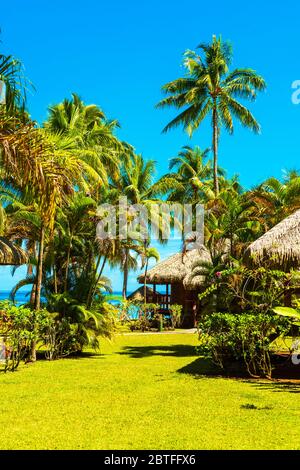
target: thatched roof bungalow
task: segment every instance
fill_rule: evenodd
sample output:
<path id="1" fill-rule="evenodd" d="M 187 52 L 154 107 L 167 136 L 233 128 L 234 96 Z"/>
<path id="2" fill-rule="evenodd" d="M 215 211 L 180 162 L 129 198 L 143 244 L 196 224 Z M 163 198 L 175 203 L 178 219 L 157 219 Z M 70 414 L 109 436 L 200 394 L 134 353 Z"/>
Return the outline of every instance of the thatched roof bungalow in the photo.
<path id="1" fill-rule="evenodd" d="M 248 265 L 253 266 L 266 265 L 270 267 L 288 271 L 292 268 L 296 268 L 300 267 L 300 210 L 297 211 L 280 222 L 254 242 L 248 247 L 245 253 L 245 260 Z"/>
<path id="2" fill-rule="evenodd" d="M 159 302 L 159 303 L 163 301 L 163 294 L 160 294 L 153 289 L 148 286 L 146 286 L 146 302 L 149 303 L 154 303 Z M 128 294 L 127 299 L 132 301 L 139 302 L 143 302 L 144 300 L 144 286 L 141 286 L 133 292 L 129 295 Z"/>
<path id="3" fill-rule="evenodd" d="M 157 285 L 164 285 L 166 290 L 166 298 L 162 307 L 167 311 L 170 304 L 177 304 L 182 305 L 185 319 L 186 326 L 193 326 L 195 318 L 193 318 L 198 300 L 198 292 L 200 292 L 204 281 L 204 277 L 200 275 L 193 275 L 195 265 L 206 263 L 210 263 L 211 259 L 209 251 L 202 245 L 200 248 L 191 250 L 184 253 L 177 253 L 158 263 L 154 267 L 148 271 L 146 278 L 146 284 L 153 284 L 153 291 L 156 292 Z M 145 283 L 145 275 L 143 274 L 138 277 L 138 282 Z"/>

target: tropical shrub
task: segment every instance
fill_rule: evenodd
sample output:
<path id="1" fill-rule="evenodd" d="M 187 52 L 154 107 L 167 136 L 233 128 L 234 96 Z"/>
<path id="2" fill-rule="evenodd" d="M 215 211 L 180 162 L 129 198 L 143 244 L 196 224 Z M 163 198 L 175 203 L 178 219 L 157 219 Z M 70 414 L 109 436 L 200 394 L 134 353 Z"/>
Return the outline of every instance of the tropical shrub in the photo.
<path id="1" fill-rule="evenodd" d="M 285 334 L 288 330 L 289 326 L 287 321 L 273 314 L 257 313 L 249 313 L 244 314 L 216 313 L 207 316 L 199 325 L 200 330 L 199 335 L 200 345 L 198 349 L 199 354 L 201 354 L 212 359 L 213 363 L 222 368 L 225 369 L 234 362 L 243 362 L 247 371 L 250 376 L 256 376 L 271 377 L 272 369 L 270 354 L 270 347 L 272 342 L 281 335 Z"/>
<path id="2" fill-rule="evenodd" d="M 121 322 L 125 322 L 130 321 L 135 317 L 138 315 L 139 309 L 139 303 L 133 300 L 131 300 L 123 299 L 120 304 L 117 308 L 119 312 L 119 318 Z"/>
<path id="3" fill-rule="evenodd" d="M 143 316 L 138 319 L 131 321 L 130 326 L 130 330 L 133 331 L 140 331 L 144 332 L 145 331 L 149 331 L 151 328 L 151 323 L 150 319 L 145 316 Z"/>
<path id="4" fill-rule="evenodd" d="M 48 313 L 44 310 L 34 311 L 28 308 L 22 306 L 18 307 L 7 301 L 2 301 L 0 304 L 0 336 L 2 339 L 2 351 L 1 358 L 4 371 L 14 371 L 19 365 L 21 361 L 28 359 L 31 346 L 33 342 L 37 342 L 40 338 L 40 333 L 48 323 Z"/>
<path id="5" fill-rule="evenodd" d="M 205 299 L 220 311 L 237 313 L 244 312 L 271 312 L 273 308 L 277 306 L 286 299 L 291 297 L 300 287 L 300 279 L 299 272 L 296 271 L 288 273 L 278 270 L 274 270 L 263 267 L 251 269 L 237 263 L 236 265 L 215 273 L 207 280 L 206 289 L 198 296 L 201 303 Z"/>
<path id="6" fill-rule="evenodd" d="M 42 335 L 46 346 L 48 359 L 52 359 L 68 355 L 73 352 L 81 352 L 84 346 L 89 346 L 95 349 L 99 348 L 99 336 L 111 338 L 117 327 L 117 308 L 106 302 L 95 303 L 92 310 L 88 310 L 75 299 L 68 294 L 54 294 L 48 297 L 47 309 L 52 320 L 46 325 Z"/>
<path id="7" fill-rule="evenodd" d="M 288 322 L 290 326 L 289 335 L 293 337 L 293 341 L 290 348 L 290 353 L 294 353 L 299 351 L 300 340 L 299 335 L 300 337 L 300 299 L 296 299 L 292 302 L 295 308 L 289 307 L 279 306 L 273 309 L 273 312 L 280 316 L 285 318 Z"/>
<path id="8" fill-rule="evenodd" d="M 169 309 L 171 313 L 170 315 L 172 328 L 175 328 L 180 326 L 182 319 L 182 309 L 183 309 L 182 305 L 174 304 L 172 305 L 170 305 Z"/>
<path id="9" fill-rule="evenodd" d="M 159 312 L 160 307 L 158 304 L 150 303 L 136 303 L 138 302 L 132 304 L 135 305 L 135 311 L 138 315 L 138 320 L 131 321 L 130 328 L 132 330 L 138 330 L 145 331 L 156 328 L 160 331 L 162 331 L 164 327 L 162 315 Z"/>
<path id="10" fill-rule="evenodd" d="M 48 313 L 47 321 L 44 324 L 40 332 L 41 333 L 42 343 L 45 349 L 45 357 L 49 360 L 57 359 L 68 355 L 81 349 L 76 337 L 76 328 L 65 318 L 61 318 L 59 314 L 55 313 Z"/>

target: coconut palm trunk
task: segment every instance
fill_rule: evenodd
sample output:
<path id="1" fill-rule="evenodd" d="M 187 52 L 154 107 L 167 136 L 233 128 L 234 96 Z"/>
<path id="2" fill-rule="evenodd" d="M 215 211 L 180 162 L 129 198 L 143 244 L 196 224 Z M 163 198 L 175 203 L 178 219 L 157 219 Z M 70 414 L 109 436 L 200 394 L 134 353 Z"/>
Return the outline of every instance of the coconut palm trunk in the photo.
<path id="1" fill-rule="evenodd" d="M 144 279 L 144 304 L 148 303 L 147 302 L 147 281 L 146 281 L 148 269 L 149 258 L 147 257 L 145 266 Z"/>
<path id="2" fill-rule="evenodd" d="M 126 247 L 125 251 L 124 268 L 123 274 L 124 272 L 123 280 L 123 284 L 122 295 L 124 300 L 126 300 L 127 296 L 127 292 L 128 276 L 128 250 Z"/>
<path id="3" fill-rule="evenodd" d="M 68 286 L 68 279 L 69 271 L 70 257 L 72 245 L 72 234 L 70 237 L 70 241 L 68 246 L 66 262 L 65 278 L 64 281 L 64 292 L 67 292 Z"/>
<path id="4" fill-rule="evenodd" d="M 45 234 L 45 230 L 44 225 L 41 226 L 40 239 L 39 246 L 38 259 L 37 272 L 36 291 L 35 306 L 35 310 L 40 310 L 41 292 L 42 282 L 43 266 L 44 244 Z"/>
<path id="5" fill-rule="evenodd" d="M 42 223 L 40 234 L 40 238 L 38 255 L 37 274 L 36 281 L 35 304 L 35 310 L 37 311 L 40 309 L 41 299 L 42 277 L 43 275 L 43 261 L 44 249 L 45 229 Z M 36 340 L 34 339 L 31 343 L 31 347 L 29 360 L 35 363 L 36 359 Z M 35 330 L 35 325 L 33 325 L 33 329 Z"/>
<path id="6" fill-rule="evenodd" d="M 218 136 L 219 132 L 218 125 L 218 118 L 216 106 L 217 106 L 215 102 L 213 112 L 213 156 L 214 160 L 213 164 L 214 180 L 214 190 L 216 195 L 218 195 L 219 191 L 218 170 Z"/>
<path id="7" fill-rule="evenodd" d="M 33 308 L 35 305 L 36 289 L 36 285 L 35 283 L 32 287 L 30 295 L 30 306 Z"/>
<path id="8" fill-rule="evenodd" d="M 98 275 L 94 284 L 91 284 L 91 286 L 90 290 L 88 294 L 87 303 L 87 308 L 90 308 L 92 304 L 96 289 L 99 282 L 103 273 L 104 268 L 106 264 L 107 258 L 107 256 L 105 255 Z M 99 256 L 96 269 L 96 275 L 100 264 L 101 256 Z"/>
<path id="9" fill-rule="evenodd" d="M 58 292 L 57 275 L 56 263 L 54 260 L 53 267 L 53 277 L 54 289 L 54 293 L 57 294 Z"/>
<path id="10" fill-rule="evenodd" d="M 87 296 L 86 302 L 87 308 L 89 308 L 92 302 L 92 294 L 94 289 L 95 283 L 93 282 L 91 282 L 89 290 Z M 97 260 L 95 269 L 94 273 L 94 277 L 96 278 L 98 269 L 100 264 L 101 259 L 101 255 L 99 255 Z"/>

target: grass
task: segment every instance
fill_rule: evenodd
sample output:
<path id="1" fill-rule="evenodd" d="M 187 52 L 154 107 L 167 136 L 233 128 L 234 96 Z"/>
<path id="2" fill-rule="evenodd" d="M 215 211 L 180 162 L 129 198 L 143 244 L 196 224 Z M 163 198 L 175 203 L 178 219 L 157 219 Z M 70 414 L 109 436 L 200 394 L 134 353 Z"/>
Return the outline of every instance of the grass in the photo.
<path id="1" fill-rule="evenodd" d="M 0 386 L 1 394 L 0 407 L 1 449 L 300 449 L 300 428 L 297 423 L 300 415 L 299 385 L 248 380 L 237 380 L 199 375 L 206 367 L 205 362 L 195 355 L 196 334 L 174 334 L 117 336 L 113 343 L 103 342 L 100 355 L 89 354 L 77 359 L 66 359 L 52 362 L 40 361 L 33 365 L 22 366 L 17 372 L 0 375 Z"/>

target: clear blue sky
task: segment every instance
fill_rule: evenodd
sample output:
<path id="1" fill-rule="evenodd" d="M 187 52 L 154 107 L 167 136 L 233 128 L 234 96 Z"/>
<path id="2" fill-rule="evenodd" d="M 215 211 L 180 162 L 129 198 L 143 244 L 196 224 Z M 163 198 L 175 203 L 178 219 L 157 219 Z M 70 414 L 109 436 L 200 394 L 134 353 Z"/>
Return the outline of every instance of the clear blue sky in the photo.
<path id="1" fill-rule="evenodd" d="M 25 66 L 27 75 L 35 85 L 37 91 L 29 99 L 29 106 L 32 117 L 41 122 L 46 116 L 47 106 L 60 101 L 74 90 L 88 103 L 95 103 L 101 106 L 109 117 L 119 119 L 122 128 L 118 136 L 134 145 L 138 152 L 157 161 L 159 176 L 167 171 L 169 159 L 185 144 L 198 144 L 204 148 L 212 144 L 209 123 L 197 132 L 191 141 L 180 129 L 165 135 L 160 132 L 173 115 L 173 111 L 154 110 L 154 106 L 161 97 L 160 90 L 161 85 L 182 75 L 181 58 L 185 48 L 193 49 L 201 42 L 210 40 L 213 33 L 231 41 L 234 49 L 234 67 L 252 67 L 265 77 L 269 89 L 250 107 L 262 125 L 262 135 L 256 136 L 236 125 L 235 136 L 221 135 L 220 164 L 227 169 L 229 175 L 238 173 L 243 184 L 250 187 L 271 175 L 280 176 L 284 168 L 300 168 L 299 154 L 300 107 L 291 103 L 292 82 L 300 78 L 299 32 L 300 28 L 300 5 L 295 2 L 230 1 L 172 0 L 135 1 L 69 0 L 15 0 L 1 5 L 2 52 L 10 53 L 21 59 Z M 9 288 L 14 282 L 7 275 L 1 288 Z"/>

